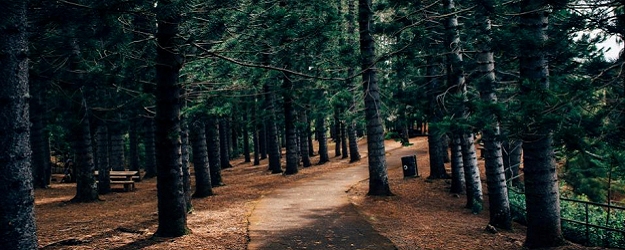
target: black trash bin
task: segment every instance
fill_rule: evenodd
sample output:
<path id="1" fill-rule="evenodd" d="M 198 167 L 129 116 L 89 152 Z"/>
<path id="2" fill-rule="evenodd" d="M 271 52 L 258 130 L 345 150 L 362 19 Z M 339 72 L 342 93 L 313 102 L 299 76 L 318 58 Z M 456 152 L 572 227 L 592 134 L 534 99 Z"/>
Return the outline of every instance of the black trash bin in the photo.
<path id="1" fill-rule="evenodd" d="M 419 177 L 417 166 L 417 160 L 416 155 L 413 155 L 409 156 L 405 156 L 401 158 L 404 177 Z"/>

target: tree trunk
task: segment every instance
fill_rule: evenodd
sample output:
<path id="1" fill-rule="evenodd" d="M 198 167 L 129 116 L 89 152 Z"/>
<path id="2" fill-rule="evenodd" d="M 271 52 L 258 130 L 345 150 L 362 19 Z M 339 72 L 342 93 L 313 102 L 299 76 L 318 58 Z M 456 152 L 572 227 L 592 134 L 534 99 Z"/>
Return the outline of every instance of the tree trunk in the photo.
<path id="1" fill-rule="evenodd" d="M 490 220 L 489 224 L 496 227 L 506 229 L 511 229 L 511 214 L 502 155 L 502 144 L 499 138 L 501 137 L 499 126 L 499 122 L 492 110 L 485 110 L 489 119 L 487 128 L 483 129 L 482 137 L 485 149 L 485 167 L 489 200 L 489 210 Z M 483 13 L 480 15 L 476 15 L 476 23 L 480 32 L 477 43 L 478 53 L 477 57 L 478 73 L 482 75 L 478 85 L 482 101 L 493 105 L 497 103 L 495 67 L 494 62 L 494 55 L 491 44 L 491 27 L 490 12 L 494 7 L 492 2 L 484 1 L 479 1 L 478 10 Z"/>
<path id="2" fill-rule="evenodd" d="M 430 174 L 429 179 L 437 179 L 450 178 L 445 169 L 442 152 L 446 149 L 442 149 L 442 139 L 437 129 L 429 125 L 428 141 L 430 165 Z M 434 124 L 441 121 L 442 114 L 438 104 L 437 97 L 440 92 L 440 85 L 438 75 L 441 73 L 438 65 L 439 62 L 434 60 L 432 57 L 427 57 L 427 74 L 429 78 L 428 88 L 430 93 L 429 95 L 430 124 Z"/>
<path id="3" fill-rule="evenodd" d="M 266 120 L 264 119 L 260 119 L 260 124 L 258 124 L 259 128 L 258 134 L 259 140 L 259 142 L 260 160 L 266 159 L 267 157 L 267 142 L 266 137 L 267 133 L 265 125 L 266 125 Z"/>
<path id="4" fill-rule="evenodd" d="M 341 156 L 341 147 L 342 141 L 341 128 L 339 116 L 339 112 L 340 112 L 339 108 L 335 108 L 334 111 L 334 121 L 333 132 L 334 130 L 333 138 L 335 142 L 335 157 Z"/>
<path id="5" fill-rule="evenodd" d="M 2 19 L 0 23 L 0 73 L 0 102 L 2 106 L 0 110 L 0 157 L 1 166 L 0 171 L 0 230 L 0 249 L 33 250 L 38 249 L 34 212 L 34 197 L 31 168 L 28 92 L 28 65 L 27 54 L 28 50 L 26 9 L 27 1 L 20 0 L 4 2 L 0 12 Z"/>
<path id="6" fill-rule="evenodd" d="M 264 87 L 265 97 L 265 102 L 264 104 L 266 112 L 268 112 L 267 117 L 265 120 L 267 150 L 269 157 L 269 169 L 273 174 L 282 173 L 280 158 L 281 152 L 279 143 L 278 138 L 277 129 L 275 121 L 274 102 L 274 95 L 269 85 L 265 83 Z"/>
<path id="7" fill-rule="evenodd" d="M 308 153 L 309 157 L 315 156 L 314 152 L 314 148 L 312 134 L 310 120 L 309 122 L 308 119 L 308 115 L 306 111 L 305 116 L 307 121 L 308 121 L 305 125 L 306 125 L 306 132 L 308 144 Z"/>
<path id="8" fill-rule="evenodd" d="M 465 188 L 466 184 L 465 179 L 465 175 L 463 163 L 462 151 L 461 140 L 459 136 L 452 136 L 453 140 L 451 142 L 451 173 L 452 171 L 451 180 L 451 188 L 450 192 L 453 193 L 461 194 L 465 192 Z"/>
<path id="9" fill-rule="evenodd" d="M 181 157 L 183 180 L 183 188 L 185 199 L 186 207 L 186 211 L 189 212 L 192 210 L 191 197 L 191 191 L 190 168 L 189 163 L 190 159 L 189 150 L 189 130 L 186 117 L 182 116 L 181 119 Z"/>
<path id="10" fill-rule="evenodd" d="M 231 125 L 230 123 L 231 130 L 230 137 L 231 135 L 231 140 L 230 146 L 232 150 L 232 154 L 229 155 L 230 159 L 234 159 L 238 157 L 239 155 L 238 133 L 238 124 L 236 119 L 235 118 L 234 114 L 232 114 Z"/>
<path id="11" fill-rule="evenodd" d="M 34 84 L 35 80 L 31 79 L 31 86 L 30 91 L 33 97 L 30 101 L 30 111 L 31 131 L 30 138 L 32 154 L 32 162 L 33 184 L 35 188 L 48 188 L 50 184 L 50 176 L 47 174 L 50 167 L 50 154 L 45 145 L 48 141 L 47 132 L 45 128 L 46 124 L 45 111 L 45 104 L 43 100 L 44 96 L 39 88 L 42 88 L 41 84 Z"/>
<path id="12" fill-rule="evenodd" d="M 216 116 L 209 115 L 207 120 L 205 132 L 206 132 L 207 145 L 208 157 L 210 172 L 211 183 L 212 187 L 216 187 L 224 185 L 222 181 L 221 172 L 221 163 L 219 127 L 218 120 Z"/>
<path id="13" fill-rule="evenodd" d="M 129 157 L 130 167 L 129 169 L 133 171 L 140 171 L 139 155 L 138 150 L 138 135 L 137 128 L 136 124 L 132 123 L 129 132 Z M 140 173 L 138 173 L 138 176 L 141 177 Z M 141 179 L 142 178 L 137 179 L 140 181 Z"/>
<path id="14" fill-rule="evenodd" d="M 144 178 L 152 178 L 157 175 L 156 166 L 155 142 L 154 120 L 152 119 L 146 119 L 145 142 L 145 173 Z"/>
<path id="15" fill-rule="evenodd" d="M 249 132 L 249 122 L 250 124 L 249 118 L 247 114 L 244 114 L 245 118 L 245 123 L 243 126 L 243 140 L 244 158 L 244 162 L 251 162 L 250 152 Z"/>
<path id="16" fill-rule="evenodd" d="M 353 120 L 349 126 L 348 132 L 349 138 L 349 147 L 350 159 L 350 163 L 357 162 L 361 159 L 359 152 L 357 139 L 356 128 L 356 124 Z"/>
<path id="17" fill-rule="evenodd" d="M 86 118 L 81 120 L 79 124 L 75 124 L 72 132 L 74 151 L 76 155 L 76 173 L 75 171 L 76 179 L 76 196 L 71 200 L 74 202 L 91 202 L 99 200 L 98 197 L 98 190 L 94 175 L 94 170 L 95 170 L 91 140 L 89 120 Z"/>
<path id="18" fill-rule="evenodd" d="M 110 171 L 108 145 L 108 131 L 106 125 L 102 124 L 97 127 L 96 131 L 97 145 L 98 169 L 98 190 L 99 194 L 106 194 L 111 191 L 110 182 Z"/>
<path id="19" fill-rule="evenodd" d="M 530 119 L 538 122 L 529 126 L 528 131 L 523 136 L 523 154 L 527 217 L 527 237 L 525 243 L 527 247 L 533 248 L 559 246 L 563 243 L 561 228 L 559 194 L 557 172 L 552 145 L 552 132 L 548 125 L 542 124 L 540 113 Z M 531 105 L 546 105 L 540 100 L 531 99 L 541 94 L 539 92 L 549 89 L 549 73 L 546 52 L 544 45 L 547 41 L 548 16 L 547 3 L 543 0 L 523 0 L 521 4 L 520 27 L 524 34 L 521 38 L 522 49 L 520 59 L 520 71 L 521 81 L 528 81 L 539 84 L 539 88 L 530 88 L 523 85 L 521 89 L 522 100 L 532 100 Z M 528 103 L 522 103 L 524 107 Z"/>
<path id="20" fill-rule="evenodd" d="M 523 184 L 519 178 L 519 172 L 521 163 L 522 155 L 522 142 L 519 140 L 505 140 L 503 144 L 502 154 L 503 162 L 505 170 L 506 180 L 507 184 L 519 188 L 523 189 Z"/>
<path id="21" fill-rule="evenodd" d="M 341 130 L 340 128 L 341 134 L 342 148 L 343 155 L 342 158 L 343 159 L 349 158 L 348 151 L 347 131 L 346 127 L 345 122 L 341 122 L 340 124 Z"/>
<path id="22" fill-rule="evenodd" d="M 440 141 L 441 145 L 440 148 L 442 152 L 441 153 L 443 157 L 443 162 L 446 163 L 450 163 L 451 159 L 448 151 L 449 147 L 449 138 L 447 135 L 443 135 Z"/>
<path id="23" fill-rule="evenodd" d="M 480 213 L 483 208 L 483 194 L 480 173 L 477 161 L 477 156 L 475 151 L 474 138 L 473 134 L 466 133 L 463 134 L 461 139 L 462 147 L 462 155 L 466 186 L 467 208 L 470 208 L 474 214 Z"/>
<path id="24" fill-rule="evenodd" d="M 361 157 L 359 153 L 356 130 L 356 120 L 354 114 L 351 119 L 348 119 L 347 129 L 349 141 L 349 147 L 350 163 L 359 161 Z M 347 31 L 347 44 L 355 44 L 355 30 L 354 19 L 356 10 L 355 1 L 353 0 L 348 0 Z M 352 93 L 351 103 L 349 112 L 356 113 L 356 93 Z M 354 74 L 354 68 L 357 63 L 353 58 L 348 67 L 347 71 L 347 75 L 350 76 Z M 353 78 L 348 78 L 345 83 L 349 89 L 354 89 L 355 87 Z M 353 54 L 354 59 L 356 54 L 352 45 L 350 50 Z"/>
<path id="25" fill-rule="evenodd" d="M 317 139 L 319 143 L 319 153 L 320 157 L 319 161 L 316 165 L 320 165 L 324 164 L 329 161 L 329 159 L 327 143 L 325 127 L 325 119 L 324 115 L 321 114 L 320 113 L 316 119 L 316 124 L 315 129 L 317 133 Z"/>
<path id="26" fill-rule="evenodd" d="M 126 170 L 124 162 L 124 144 L 122 130 L 117 123 L 110 128 L 109 127 L 110 145 L 110 163 L 112 170 L 117 171 L 122 171 Z"/>
<path id="27" fill-rule="evenodd" d="M 228 133 L 229 129 L 227 126 L 227 121 L 223 118 L 219 118 L 219 127 L 220 157 L 220 164 L 222 169 L 232 168 L 232 165 L 230 165 L 229 148 L 228 144 L 229 138 Z"/>
<path id="28" fill-rule="evenodd" d="M 158 23 L 157 41 L 156 74 L 157 89 L 156 94 L 155 142 L 158 178 L 157 183 L 158 209 L 158 218 L 159 224 L 156 235 L 162 237 L 177 237 L 188 233 L 186 204 L 185 200 L 181 156 L 180 120 L 181 96 L 181 86 L 178 82 L 180 69 L 182 65 L 182 58 L 177 52 L 177 42 L 175 38 L 178 33 L 178 27 L 180 20 L 180 7 L 168 0 L 159 0 L 156 10 Z"/>
<path id="29" fill-rule="evenodd" d="M 360 42 L 361 66 L 364 70 L 363 75 L 363 85 L 367 130 L 369 174 L 369 190 L 368 195 L 380 195 L 382 196 L 391 195 L 388 179 L 385 155 L 384 135 L 384 131 L 379 112 L 380 106 L 380 96 L 379 89 L 376 77 L 376 71 L 374 63 L 375 55 L 374 41 L 371 32 L 373 25 L 373 6 L 371 0 L 359 0 L 359 16 L 358 20 L 360 29 Z"/>
<path id="30" fill-rule="evenodd" d="M 284 174 L 286 175 L 290 175 L 298 173 L 298 154 L 297 135 L 295 123 L 296 116 L 294 115 L 293 100 L 291 91 L 293 86 L 291 80 L 284 77 L 282 88 L 284 101 L 283 105 L 284 109 L 284 116 L 285 118 L 284 123 L 285 129 L 286 151 L 286 168 Z"/>
<path id="31" fill-rule="evenodd" d="M 191 133 L 191 141 L 193 157 L 193 161 L 195 176 L 195 191 L 192 196 L 196 198 L 201 198 L 213 195 L 207 147 L 206 128 L 204 123 L 196 119 L 192 126 Z"/>
<path id="32" fill-rule="evenodd" d="M 310 158 L 308 153 L 309 143 L 307 133 L 307 124 L 309 124 L 306 114 L 304 110 L 300 110 L 298 113 L 299 120 L 300 126 L 299 125 L 300 152 L 301 157 L 303 165 L 304 168 L 312 166 L 311 165 Z"/>

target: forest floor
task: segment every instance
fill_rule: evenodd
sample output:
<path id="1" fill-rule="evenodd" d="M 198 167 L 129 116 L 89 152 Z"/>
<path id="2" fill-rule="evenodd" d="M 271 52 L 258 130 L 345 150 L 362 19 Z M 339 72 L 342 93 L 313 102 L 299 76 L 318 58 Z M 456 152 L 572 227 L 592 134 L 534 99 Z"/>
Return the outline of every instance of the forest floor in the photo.
<path id="1" fill-rule="evenodd" d="M 357 221 L 353 228 L 370 227 L 368 223 L 362 224 L 363 218 L 373 226 L 371 230 L 372 235 L 381 234 L 400 249 L 521 249 L 525 230 L 523 226 L 515 224 L 515 230 L 499 232 L 494 234 L 485 231 L 484 227 L 488 222 L 488 210 L 477 216 L 463 208 L 464 199 L 448 193 L 448 184 L 446 180 L 428 181 L 429 168 L 427 154 L 427 141 L 425 137 L 418 137 L 411 140 L 414 145 L 402 148 L 398 142 L 388 140 L 386 144 L 390 184 L 395 196 L 383 198 L 365 196 L 368 187 L 366 179 L 366 140 L 359 142 L 363 159 L 357 163 L 349 164 L 348 160 L 333 156 L 329 163 L 300 170 L 298 174 L 290 176 L 272 175 L 267 170 L 267 160 L 263 160 L 258 167 L 239 159 L 232 161 L 233 168 L 221 170 L 225 186 L 214 188 L 216 195 L 201 199 L 193 199 L 194 211 L 188 217 L 188 225 L 192 233 L 175 239 L 152 237 L 157 228 L 157 214 L 156 181 L 152 179 L 138 183 L 134 192 L 114 192 L 100 197 L 103 201 L 91 203 L 69 203 L 75 192 L 75 184 L 53 184 L 51 189 L 35 190 L 37 230 L 40 247 L 46 249 L 247 249 L 254 226 L 253 208 L 261 208 L 264 199 L 299 186 L 320 186 L 309 184 L 329 176 L 342 179 L 342 174 L 364 176 L 353 179 L 356 184 L 349 190 L 349 200 L 356 206 L 342 204 L 349 214 L 360 213 L 361 217 L 348 220 L 347 224 Z M 403 179 L 400 161 L 401 156 L 417 153 L 420 178 Z M 250 249 L 263 247 L 251 241 Z M 296 225 L 305 225 L 306 221 L 291 221 Z M 560 249 L 583 249 L 577 246 L 568 246 Z M 329 239 L 318 234 L 320 243 Z M 344 195 L 350 185 L 344 184 L 345 190 L 339 194 Z M 319 227 L 324 227 L 323 223 L 312 223 Z M 312 159 L 313 164 L 319 160 L 317 156 Z M 301 217 L 309 222 L 311 218 Z M 330 195 L 336 192 L 328 192 L 326 196 Z M 281 212 L 275 211 L 279 218 Z M 284 245 L 280 249 L 289 249 Z M 314 230 L 308 233 L 315 234 Z"/>

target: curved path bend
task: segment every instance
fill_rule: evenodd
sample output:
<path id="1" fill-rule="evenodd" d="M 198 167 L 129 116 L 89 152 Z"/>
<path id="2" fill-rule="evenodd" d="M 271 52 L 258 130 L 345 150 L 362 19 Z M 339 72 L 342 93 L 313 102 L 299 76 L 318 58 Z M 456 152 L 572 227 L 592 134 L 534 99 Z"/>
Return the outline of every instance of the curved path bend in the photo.
<path id="1" fill-rule="evenodd" d="M 367 221 L 360 216 L 348 199 L 346 192 L 352 186 L 368 178 L 367 160 L 364 156 L 361 161 L 348 168 L 331 171 L 315 177 L 303 179 L 279 188 L 259 200 L 249 219 L 250 223 L 249 228 L 250 240 L 248 250 L 268 249 L 365 249 L 388 250 L 397 249 L 390 240 L 376 232 Z M 387 152 L 393 151 L 392 156 L 387 153 L 387 159 L 389 167 L 396 164 L 402 153 L 406 153 L 395 143 L 387 144 Z"/>

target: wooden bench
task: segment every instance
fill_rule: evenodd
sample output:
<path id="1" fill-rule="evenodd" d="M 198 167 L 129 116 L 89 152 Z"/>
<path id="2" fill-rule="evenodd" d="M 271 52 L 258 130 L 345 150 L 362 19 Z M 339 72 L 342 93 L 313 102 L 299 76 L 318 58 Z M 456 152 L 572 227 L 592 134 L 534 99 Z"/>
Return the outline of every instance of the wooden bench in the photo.
<path id="1" fill-rule="evenodd" d="M 135 190 L 135 183 L 134 179 L 139 177 L 136 175 L 140 173 L 137 171 L 111 171 L 109 172 L 110 184 L 113 185 L 123 185 L 126 192 Z M 96 176 L 99 174 L 98 171 L 93 172 Z"/>
<path id="2" fill-rule="evenodd" d="M 112 185 L 116 184 L 119 185 L 123 185 L 124 187 L 124 191 L 128 192 L 129 191 L 134 191 L 135 187 L 135 182 L 131 180 L 130 181 L 126 180 L 111 180 L 110 183 Z"/>

